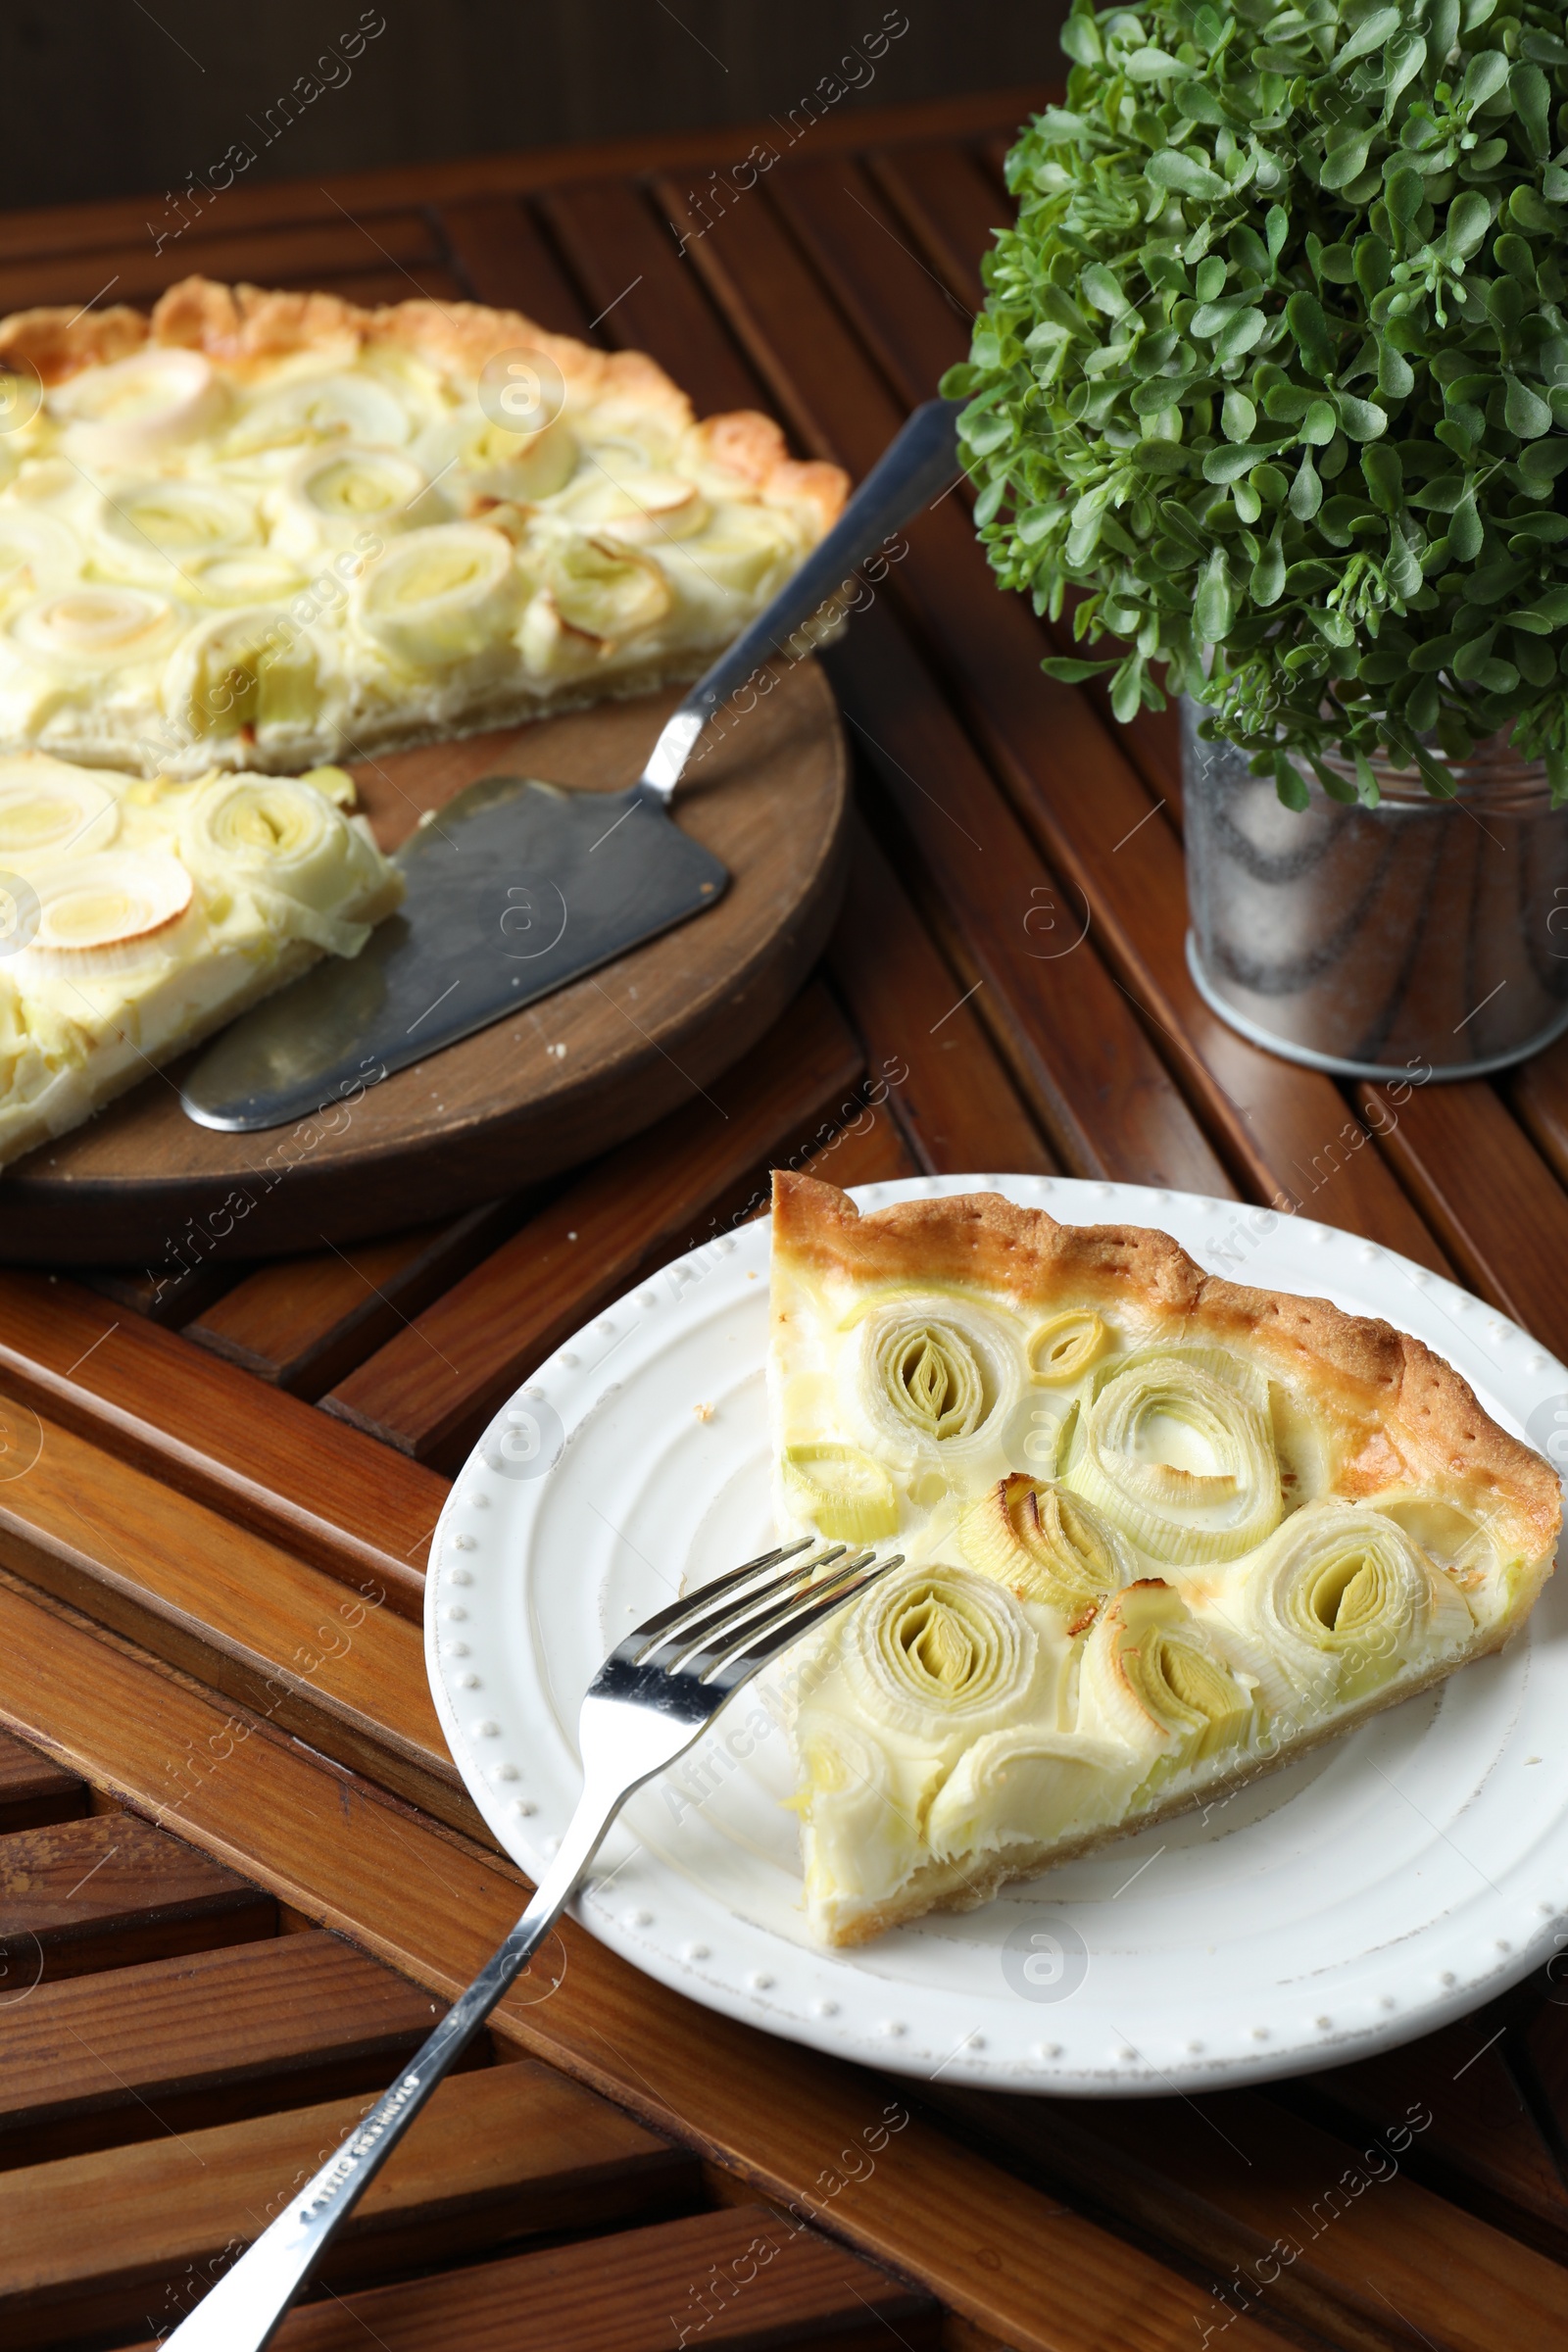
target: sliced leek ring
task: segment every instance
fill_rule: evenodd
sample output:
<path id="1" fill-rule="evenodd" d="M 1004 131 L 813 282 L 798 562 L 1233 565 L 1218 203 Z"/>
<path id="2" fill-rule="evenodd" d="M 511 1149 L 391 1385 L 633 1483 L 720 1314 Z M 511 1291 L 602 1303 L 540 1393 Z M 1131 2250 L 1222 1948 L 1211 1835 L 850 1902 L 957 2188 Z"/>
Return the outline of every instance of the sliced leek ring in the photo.
<path id="1" fill-rule="evenodd" d="M 1081 1378 L 1106 1349 L 1112 1336 L 1100 1315 L 1089 1309 L 1071 1309 L 1052 1317 L 1033 1332 L 1026 1348 L 1031 1381 L 1041 1385 L 1067 1386 Z"/>
<path id="2" fill-rule="evenodd" d="M 364 530 L 403 531 L 419 519 L 414 511 L 428 487 L 423 467 L 405 451 L 333 446 L 308 455 L 294 471 L 279 531 L 285 545 L 351 544 Z"/>
<path id="3" fill-rule="evenodd" d="M 631 466 L 612 461 L 607 465 L 597 451 L 588 448 L 568 500 L 561 502 L 576 523 L 623 544 L 650 545 L 688 539 L 705 530 L 712 516 L 711 505 L 694 482 L 679 474 L 647 466 Z"/>
<path id="4" fill-rule="evenodd" d="M 1068 1616 L 1072 1633 L 1084 1630 L 1107 1595 L 1136 1579 L 1139 1570 L 1126 1544 L 1111 1524 L 1087 1501 L 1054 1483 L 1014 1472 L 1002 1481 L 963 1516 L 959 1540 L 967 1562 L 979 1573 L 1004 1584 L 1022 1599 L 1050 1604 Z"/>
<path id="5" fill-rule="evenodd" d="M 260 881 L 318 911 L 353 904 L 374 880 L 380 860 L 361 830 L 325 793 L 304 780 L 228 774 L 216 776 L 201 788 L 185 817 L 180 837 L 181 854 L 192 869 L 204 877 L 239 875 Z"/>
<path id="6" fill-rule="evenodd" d="M 672 602 L 668 584 L 658 564 L 636 552 L 604 539 L 561 539 L 550 548 L 545 564 L 545 580 L 557 612 L 567 629 L 596 642 L 601 651 L 612 650 L 658 626 L 670 612 Z"/>
<path id="7" fill-rule="evenodd" d="M 78 578 L 86 561 L 86 551 L 73 529 L 59 515 L 11 504 L 0 508 L 0 593 L 41 595 Z"/>
<path id="8" fill-rule="evenodd" d="M 856 1544 L 873 1543 L 896 1532 L 900 1511 L 893 1483 L 885 1469 L 860 1449 L 850 1446 L 824 1443 L 792 1446 L 783 1452 L 783 1492 L 793 1510 L 802 1518 L 809 1519 L 828 1540 Z"/>
<path id="9" fill-rule="evenodd" d="M 914 1809 L 899 1802 L 887 1749 L 864 1729 L 808 1701 L 799 1722 L 801 1785 L 794 1803 L 801 1815 L 808 1898 L 820 1925 L 829 1927 L 875 1893 L 901 1886 L 924 1857 Z"/>
<path id="10" fill-rule="evenodd" d="M 1476 1622 L 1454 1578 L 1434 1566 L 1404 1528 L 1376 1508 L 1326 1501 L 1308 1505 L 1286 1521 L 1226 1600 L 1247 1634 L 1256 1639 L 1303 1712 L 1331 1701 L 1353 1704 L 1412 1666 L 1437 1663 L 1470 1641 Z"/>
<path id="11" fill-rule="evenodd" d="M 579 459 L 575 435 L 563 415 L 532 432 L 514 432 L 494 421 L 475 406 L 430 426 L 416 444 L 416 454 L 431 475 L 463 511 L 471 511 L 478 500 L 532 504 L 554 497 L 570 481 Z"/>
<path id="12" fill-rule="evenodd" d="M 170 662 L 164 687 L 165 707 L 193 737 L 226 737 L 250 730 L 308 726 L 318 709 L 318 657 L 313 634 L 269 607 L 228 612 L 199 624 L 179 645 Z"/>
<path id="13" fill-rule="evenodd" d="M 961 1329 L 955 1322 L 920 1319 L 885 1321 L 876 1343 L 872 1365 L 874 1375 L 897 1413 L 911 1423 L 922 1436 L 935 1441 L 971 1437 L 988 1409 L 981 1363 Z"/>
<path id="14" fill-rule="evenodd" d="M 1175 1770 L 1249 1742 L 1257 1714 L 1250 1679 L 1238 1672 L 1174 1590 L 1159 1580 L 1144 1580 L 1125 1589 L 1112 1599 L 1085 1642 L 1079 1688 L 1078 1730 L 1121 1742 L 1149 1765 L 1161 1760 Z"/>
<path id="15" fill-rule="evenodd" d="M 661 550 L 673 576 L 680 579 L 684 597 L 702 606 L 736 598 L 760 600 L 774 592 L 807 552 L 807 545 L 780 511 L 758 506 L 722 505 L 714 509 L 706 528 L 690 546 L 682 542 Z"/>
<path id="16" fill-rule="evenodd" d="M 866 1440 L 890 1460 L 910 1467 L 919 1463 L 960 1487 L 970 1476 L 996 1476 L 1000 1439 L 1024 1389 L 1024 1371 L 1016 1335 L 1003 1318 L 967 1297 L 919 1293 L 879 1302 L 856 1327 L 841 1356 L 840 1380 Z"/>
<path id="17" fill-rule="evenodd" d="M 28 653 L 55 667 L 85 671 L 107 671 L 162 657 L 177 629 L 177 611 L 170 599 L 128 586 L 81 584 L 25 606 L 11 622 L 11 634 Z"/>
<path id="18" fill-rule="evenodd" d="M 141 464 L 182 444 L 210 435 L 222 420 L 229 397 L 220 377 L 205 355 L 184 348 L 149 349 L 117 363 L 82 370 L 49 394 L 49 409 L 67 421 L 69 439 L 76 454 L 90 464 L 114 466 Z"/>
<path id="19" fill-rule="evenodd" d="M 173 479 L 135 484 L 103 499 L 95 522 L 100 564 L 118 575 L 146 580 L 178 593 L 179 580 L 196 589 L 198 570 L 206 560 L 258 546 L 263 535 L 260 517 L 250 500 L 231 486 L 201 481 Z"/>
<path id="20" fill-rule="evenodd" d="M 501 531 L 478 523 L 455 523 L 422 529 L 396 541 L 356 582 L 352 600 L 358 624 L 395 660 L 416 666 L 445 665 L 479 655 L 503 639 L 514 624 L 523 592 L 511 543 Z"/>
<path id="21" fill-rule="evenodd" d="M 92 772 L 35 754 L 0 759 L 0 868 L 20 869 L 39 860 L 55 860 L 69 850 L 80 855 L 107 849 L 114 841 L 121 815 L 117 796 Z"/>
<path id="22" fill-rule="evenodd" d="M 39 906 L 39 921 L 29 945 L 12 959 L 9 969 L 22 984 L 40 976 L 77 982 L 95 980 L 131 967 L 172 945 L 172 936 L 192 902 L 192 877 L 178 858 L 164 853 L 112 850 L 77 858 L 39 869 L 30 878 Z"/>
<path id="23" fill-rule="evenodd" d="M 941 1564 L 891 1573 L 851 1608 L 842 1639 L 845 1672 L 862 1714 L 874 1724 L 936 1745 L 1001 1727 L 1028 1711 L 1039 1665 L 1037 1635 L 1017 1602 L 1001 1586 Z"/>
<path id="24" fill-rule="evenodd" d="M 297 378 L 265 391 L 249 403 L 224 446 L 238 456 L 298 442 L 338 439 L 360 445 L 401 447 L 410 440 L 413 421 L 408 408 L 387 385 L 361 371 L 340 370 L 325 374 Z"/>
<path id="25" fill-rule="evenodd" d="M 300 564 L 273 544 L 205 557 L 185 566 L 187 584 L 207 603 L 228 607 L 252 606 L 270 600 L 282 605 L 304 584 Z"/>
<path id="26" fill-rule="evenodd" d="M 1070 1830 L 1082 1835 L 1116 1821 L 1139 1777 L 1139 1767 L 1122 1743 L 1078 1733 L 1063 1734 L 1031 1725 L 988 1733 L 965 1749 L 931 1804 L 927 1820 L 927 1841 L 934 1860 L 955 1861 L 1010 1845 L 1044 1843 Z"/>
<path id="27" fill-rule="evenodd" d="M 1235 1559 L 1270 1535 L 1284 1511 L 1280 1473 L 1268 1420 L 1266 1384 L 1247 1366 L 1217 1350 L 1150 1349 L 1105 1365 L 1093 1398 L 1076 1418 L 1065 1482 L 1097 1505 L 1124 1536 L 1154 1562 L 1179 1566 Z"/>

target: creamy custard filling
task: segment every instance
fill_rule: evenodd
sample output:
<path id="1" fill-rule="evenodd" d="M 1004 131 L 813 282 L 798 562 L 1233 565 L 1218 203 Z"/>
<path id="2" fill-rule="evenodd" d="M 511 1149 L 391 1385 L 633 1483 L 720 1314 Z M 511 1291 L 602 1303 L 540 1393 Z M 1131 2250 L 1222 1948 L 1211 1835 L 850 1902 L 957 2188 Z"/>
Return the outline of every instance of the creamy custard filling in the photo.
<path id="1" fill-rule="evenodd" d="M 1496 1645 L 1547 1573 L 1559 1514 L 1550 1474 L 1494 1428 L 1446 1366 L 1471 1443 L 1484 1422 L 1499 1478 L 1424 1435 L 1433 1404 L 1389 1408 L 1307 1351 L 1271 1345 L 1266 1314 L 1171 1319 L 1146 1286 L 1045 1278 L 917 1280 L 922 1243 L 911 1233 L 902 1279 L 835 1259 L 830 1234 L 849 1255 L 831 1188 L 786 1178 L 775 1235 L 769 1386 L 778 1532 L 860 1544 L 894 1540 L 908 1561 L 829 1628 L 800 1676 L 795 1724 L 808 1918 L 826 1940 L 853 1941 L 928 1908 L 985 1899 L 1006 1876 L 1025 1875 L 1252 1772 Z M 1341 1319 L 1368 1360 L 1390 1361 L 1387 1328 Z M 1430 1360 L 1402 1342 L 1407 1377 L 1431 1380 Z M 977 1204 L 947 1202 L 955 1221 Z"/>

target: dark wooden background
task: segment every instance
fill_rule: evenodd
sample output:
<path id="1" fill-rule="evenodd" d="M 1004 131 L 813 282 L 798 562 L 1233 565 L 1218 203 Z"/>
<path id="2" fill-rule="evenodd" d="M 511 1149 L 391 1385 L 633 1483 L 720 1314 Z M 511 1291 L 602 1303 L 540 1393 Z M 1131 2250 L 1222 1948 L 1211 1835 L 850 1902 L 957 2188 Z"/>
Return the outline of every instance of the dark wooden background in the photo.
<path id="1" fill-rule="evenodd" d="M 878 62 L 847 70 L 863 86 L 841 103 L 851 109 L 1055 79 L 1061 70 L 1056 34 L 1066 0 L 795 0 L 786 9 L 761 0 L 7 0 L 0 13 L 0 209 L 145 193 L 156 224 L 164 196 L 208 175 L 235 141 L 248 140 L 256 155 L 245 183 L 613 135 L 784 119 L 870 33 L 906 20 Z M 355 60 L 324 68 L 317 80 L 334 83 L 266 144 L 268 111 L 362 22 L 385 25 Z"/>

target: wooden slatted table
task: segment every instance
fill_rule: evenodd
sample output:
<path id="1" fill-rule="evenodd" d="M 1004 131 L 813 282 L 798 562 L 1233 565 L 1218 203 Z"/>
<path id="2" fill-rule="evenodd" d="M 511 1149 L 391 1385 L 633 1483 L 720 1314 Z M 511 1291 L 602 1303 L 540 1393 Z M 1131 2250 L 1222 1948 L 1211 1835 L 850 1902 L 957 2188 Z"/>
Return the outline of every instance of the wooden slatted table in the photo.
<path id="1" fill-rule="evenodd" d="M 246 1269 L 190 1237 L 182 1275 L 0 1272 L 0 1404 L 19 1476 L 0 1488 L 0 2341 L 20 2347 L 150 2345 L 333 2141 L 517 1911 L 520 1880 L 490 1842 L 446 1755 L 425 1687 L 418 1628 L 424 1549 L 450 1476 L 493 1403 L 606 1298 L 757 1206 L 769 1164 L 792 1159 L 848 1184 L 921 1171 L 1006 1169 L 1155 1182 L 1300 1209 L 1455 1276 L 1568 1353 L 1568 1041 L 1506 1081 L 1426 1088 L 1398 1103 L 1270 1059 L 1213 1021 L 1186 974 L 1177 751 L 1168 719 L 1117 729 L 1096 698 L 1041 677 L 1047 629 L 990 584 L 960 490 L 926 514 L 829 664 L 860 770 L 849 902 L 818 975 L 744 1065 L 638 1141 L 550 1189 L 345 1252 Z M 734 2026 L 652 1984 L 568 1924 L 371 2195 L 282 2344 L 579 2348 L 943 2345 L 968 2352 L 1184 2352 L 1204 2344 L 1522 2352 L 1568 2342 L 1568 1994 L 1546 1974 L 1466 2022 L 1387 2058 L 1245 2094 L 1152 2102 L 1034 2102 L 876 2078 Z M 1042 91 L 828 119 L 789 144 L 754 189 L 718 192 L 752 133 L 709 134 L 233 191 L 159 256 L 133 204 L 0 219 L 0 304 L 149 298 L 186 269 L 394 300 L 414 291 L 518 307 L 551 326 L 651 350 L 707 409 L 763 405 L 799 448 L 861 471 L 965 344 L 1009 132 Z M 840 2158 L 885 2111 L 899 2120 L 869 2174 Z"/>

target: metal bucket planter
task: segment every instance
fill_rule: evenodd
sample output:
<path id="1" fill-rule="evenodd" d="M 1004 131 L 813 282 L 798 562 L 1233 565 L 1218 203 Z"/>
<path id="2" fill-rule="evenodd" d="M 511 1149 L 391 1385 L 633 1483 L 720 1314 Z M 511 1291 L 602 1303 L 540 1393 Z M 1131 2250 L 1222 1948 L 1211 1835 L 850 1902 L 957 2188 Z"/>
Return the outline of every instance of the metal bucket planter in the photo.
<path id="1" fill-rule="evenodd" d="M 1474 1078 L 1523 1059 L 1568 1029 L 1568 810 L 1551 813 L 1545 769 L 1503 751 L 1452 770 L 1455 799 L 1437 801 L 1411 770 L 1376 769 L 1382 803 L 1375 810 L 1334 802 L 1306 770 L 1310 807 L 1298 813 L 1280 805 L 1272 778 L 1251 775 L 1246 753 L 1199 739 L 1200 707 L 1184 706 L 1185 824 L 1190 913 L 1188 959 L 1197 985 L 1216 1014 L 1252 1042 L 1307 1066 L 1363 1078 Z"/>

